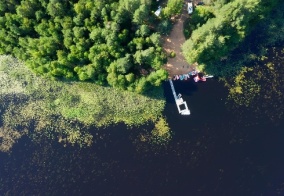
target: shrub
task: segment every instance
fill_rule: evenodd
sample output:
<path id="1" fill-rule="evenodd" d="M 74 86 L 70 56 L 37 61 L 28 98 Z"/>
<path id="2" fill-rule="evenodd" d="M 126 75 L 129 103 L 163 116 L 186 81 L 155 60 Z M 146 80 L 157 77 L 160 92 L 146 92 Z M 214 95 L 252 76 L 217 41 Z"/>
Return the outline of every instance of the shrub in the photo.
<path id="1" fill-rule="evenodd" d="M 158 31 L 161 33 L 159 34 L 165 35 L 169 35 L 171 31 L 173 26 L 172 22 L 168 19 L 166 20 L 161 21 L 161 22 L 158 26 Z"/>
<path id="2" fill-rule="evenodd" d="M 169 56 L 170 58 L 174 58 L 176 55 L 177 54 L 173 51 L 171 51 Z"/>

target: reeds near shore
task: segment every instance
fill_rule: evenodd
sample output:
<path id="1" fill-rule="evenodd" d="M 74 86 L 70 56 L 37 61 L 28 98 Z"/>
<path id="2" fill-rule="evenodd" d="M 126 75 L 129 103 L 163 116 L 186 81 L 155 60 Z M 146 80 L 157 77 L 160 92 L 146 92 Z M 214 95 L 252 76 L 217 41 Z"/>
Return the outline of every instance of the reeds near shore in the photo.
<path id="1" fill-rule="evenodd" d="M 160 117 L 165 105 L 162 88 L 156 90 L 152 95 L 146 96 L 140 95 L 130 92 L 123 91 L 108 87 L 103 87 L 92 83 L 82 82 L 60 81 L 39 77 L 33 73 L 22 63 L 10 56 L 2 55 L 0 58 L 0 109 L 2 125 L 21 134 L 24 130 L 35 138 L 40 134 L 44 134 L 51 138 L 60 138 L 67 143 L 76 144 L 83 146 L 91 145 L 93 137 L 89 130 L 90 127 L 104 127 L 113 124 L 122 122 L 129 126 L 138 126 L 147 123 L 154 123 Z"/>

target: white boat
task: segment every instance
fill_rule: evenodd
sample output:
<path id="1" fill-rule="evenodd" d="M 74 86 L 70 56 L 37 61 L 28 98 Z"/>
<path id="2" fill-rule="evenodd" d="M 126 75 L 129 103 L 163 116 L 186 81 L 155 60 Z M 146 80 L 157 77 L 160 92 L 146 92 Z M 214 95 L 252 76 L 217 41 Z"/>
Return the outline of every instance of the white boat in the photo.
<path id="1" fill-rule="evenodd" d="M 211 75 L 205 75 L 202 77 L 207 78 L 213 78 L 215 76 Z"/>

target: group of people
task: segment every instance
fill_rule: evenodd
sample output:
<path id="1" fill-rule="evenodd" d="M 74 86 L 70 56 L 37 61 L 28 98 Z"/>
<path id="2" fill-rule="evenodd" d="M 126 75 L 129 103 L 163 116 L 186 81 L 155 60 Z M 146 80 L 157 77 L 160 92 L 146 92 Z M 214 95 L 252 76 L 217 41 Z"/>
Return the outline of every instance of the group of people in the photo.
<path id="1" fill-rule="evenodd" d="M 187 74 L 178 75 L 174 75 L 173 80 L 187 80 L 191 78 L 192 76 L 195 82 L 202 81 L 206 81 L 206 79 L 207 77 L 202 75 L 201 77 L 200 71 L 196 70 L 194 70 L 192 71 Z"/>

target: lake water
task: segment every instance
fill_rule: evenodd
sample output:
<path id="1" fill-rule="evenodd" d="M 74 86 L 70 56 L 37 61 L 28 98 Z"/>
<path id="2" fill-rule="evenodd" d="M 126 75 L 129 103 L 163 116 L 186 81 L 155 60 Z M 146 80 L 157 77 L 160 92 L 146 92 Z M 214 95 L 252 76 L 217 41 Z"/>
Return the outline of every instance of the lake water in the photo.
<path id="1" fill-rule="evenodd" d="M 179 116 L 168 82 L 164 82 L 165 95 L 168 102 L 164 113 L 174 134 L 171 142 L 165 146 L 152 145 L 139 139 L 139 134 L 151 129 L 151 125 L 138 128 L 128 129 L 122 124 L 104 129 L 93 131 L 95 136 L 93 146 L 89 148 L 82 148 L 69 146 L 65 147 L 61 144 L 43 138 L 40 142 L 33 142 L 25 136 L 15 145 L 11 154 L 0 153 L 0 195 L 139 195 L 270 195 L 284 195 L 284 124 L 281 120 L 272 123 L 264 118 L 256 118 L 253 112 L 246 108 L 235 109 L 230 102 L 226 101 L 227 93 L 222 84 L 213 79 L 203 83 L 195 83 L 187 81 L 175 81 L 174 83 L 177 93 L 181 93 L 183 97 L 187 102 L 191 112 L 190 116 Z"/>

